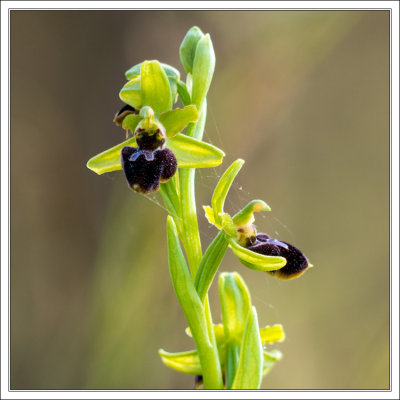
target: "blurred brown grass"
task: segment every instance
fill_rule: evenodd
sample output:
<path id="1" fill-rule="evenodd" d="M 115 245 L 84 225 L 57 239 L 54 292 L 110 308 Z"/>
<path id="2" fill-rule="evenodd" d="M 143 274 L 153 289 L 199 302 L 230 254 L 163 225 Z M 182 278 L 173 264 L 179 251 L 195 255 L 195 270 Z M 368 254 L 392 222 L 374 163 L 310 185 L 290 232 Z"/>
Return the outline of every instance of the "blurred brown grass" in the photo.
<path id="1" fill-rule="evenodd" d="M 205 138 L 223 149 L 227 155 L 222 167 L 198 172 L 198 211 L 204 249 L 215 233 L 202 216 L 201 205 L 208 204 L 219 174 L 238 156 L 247 161 L 229 195 L 227 211 L 234 212 L 252 198 L 263 198 L 272 208 L 272 212 L 257 218 L 258 229 L 301 247 L 315 266 L 303 278 L 287 283 L 245 269 L 229 252 L 221 269 L 241 272 L 251 291 L 262 325 L 280 322 L 284 325 L 288 339 L 279 346 L 285 356 L 263 382 L 264 389 L 387 389 L 389 385 L 389 12 L 381 11 L 11 11 L 11 389 L 180 389 L 193 387 L 193 377 L 180 375 L 162 365 L 156 352 L 159 347 L 175 352 L 193 347 L 184 333 L 186 324 L 170 284 L 166 259 L 165 228 L 166 213 L 156 195 L 148 199 L 129 191 L 121 173 L 98 177 L 85 168 L 87 159 L 122 140 L 125 134 L 112 125 L 112 117 L 121 104 L 117 95 L 124 81 L 123 71 L 145 59 L 156 59 L 180 67 L 178 48 L 187 30 L 195 24 L 212 36 L 218 62 L 209 96 L 209 114 Z M 221 311 L 214 286 L 210 295 L 216 323 Z"/>

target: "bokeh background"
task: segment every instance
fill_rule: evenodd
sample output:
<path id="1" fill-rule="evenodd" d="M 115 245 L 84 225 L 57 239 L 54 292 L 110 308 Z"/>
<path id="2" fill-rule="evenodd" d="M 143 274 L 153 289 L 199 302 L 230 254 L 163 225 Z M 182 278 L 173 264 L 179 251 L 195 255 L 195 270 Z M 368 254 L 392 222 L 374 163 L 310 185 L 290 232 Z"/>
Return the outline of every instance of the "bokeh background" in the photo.
<path id="1" fill-rule="evenodd" d="M 86 168 L 88 158 L 124 139 L 124 132 L 112 124 L 113 114 L 122 106 L 117 94 L 125 81 L 124 70 L 145 59 L 158 59 L 181 69 L 178 48 L 187 30 L 195 24 L 211 34 L 217 58 L 214 80 L 209 93 L 209 115 L 204 139 L 222 148 L 227 154 L 222 167 L 198 172 L 197 204 L 204 249 L 216 233 L 203 217 L 201 205 L 208 204 L 219 175 L 239 156 L 247 161 L 230 192 L 226 210 L 233 213 L 254 198 L 262 198 L 273 208 L 271 213 L 256 216 L 258 229 L 302 248 L 315 267 L 301 278 L 287 283 L 247 269 L 228 251 L 221 269 L 240 272 L 250 288 L 261 325 L 283 323 L 288 339 L 277 346 L 285 355 L 263 382 L 263 389 L 387 389 L 389 385 L 389 273 L 389 60 L 390 14 L 385 11 L 43 11 L 11 11 L 11 389 L 192 389 L 193 376 L 178 374 L 161 364 L 156 350 L 181 351 L 194 347 L 184 332 L 186 324 L 169 280 L 165 231 L 166 213 L 157 194 L 147 198 L 129 190 L 121 173 L 97 176 Z M 215 322 L 220 322 L 220 309 L 215 283 L 210 293 Z"/>

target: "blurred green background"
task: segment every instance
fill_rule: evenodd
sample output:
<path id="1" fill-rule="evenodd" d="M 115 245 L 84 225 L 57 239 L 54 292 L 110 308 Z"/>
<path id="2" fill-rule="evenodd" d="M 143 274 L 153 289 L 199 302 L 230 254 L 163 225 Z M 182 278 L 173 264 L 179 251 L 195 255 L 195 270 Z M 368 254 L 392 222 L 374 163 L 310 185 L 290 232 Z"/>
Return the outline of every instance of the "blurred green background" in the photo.
<path id="1" fill-rule="evenodd" d="M 184 332 L 186 324 L 169 279 L 166 243 L 166 213 L 157 194 L 148 198 L 130 191 L 121 172 L 97 176 L 85 167 L 88 158 L 124 139 L 124 132 L 111 122 L 115 112 L 122 106 L 117 94 L 125 81 L 124 70 L 145 59 L 158 59 L 181 69 L 178 48 L 187 30 L 194 25 L 211 34 L 217 58 L 214 80 L 209 93 L 209 115 L 204 139 L 222 148 L 227 154 L 222 167 L 198 171 L 197 201 L 204 249 L 217 232 L 207 224 L 200 205 L 209 204 L 211 193 L 222 171 L 239 156 L 247 161 L 230 192 L 226 208 L 232 214 L 254 197 L 266 200 L 273 212 L 257 216 L 258 230 L 291 243 L 303 250 L 315 267 L 298 280 L 284 282 L 246 268 L 228 251 L 221 270 L 238 271 L 246 279 L 259 315 L 260 325 L 283 323 L 288 339 L 277 346 L 285 355 L 263 382 L 263 389 L 388 389 L 389 379 L 389 11 L 11 11 L 11 385 L 12 389 L 192 389 L 194 377 L 177 373 L 162 365 L 156 350 L 181 351 L 194 347 Z M 215 323 L 220 321 L 220 308 L 215 283 L 210 293 Z"/>

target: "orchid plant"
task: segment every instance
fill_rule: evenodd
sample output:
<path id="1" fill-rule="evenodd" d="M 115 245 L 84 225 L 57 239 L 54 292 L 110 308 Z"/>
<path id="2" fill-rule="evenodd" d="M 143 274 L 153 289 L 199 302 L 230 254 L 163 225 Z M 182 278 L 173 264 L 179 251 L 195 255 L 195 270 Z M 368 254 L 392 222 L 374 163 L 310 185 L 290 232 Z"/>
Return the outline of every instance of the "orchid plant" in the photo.
<path id="1" fill-rule="evenodd" d="M 208 292 L 226 252 L 229 247 L 244 266 L 283 279 L 290 279 L 300 276 L 311 266 L 303 253 L 292 245 L 275 239 L 264 233 L 258 233 L 254 224 L 254 212 L 271 211 L 265 201 L 253 200 L 233 217 L 224 211 L 224 203 L 230 188 L 244 161 L 236 160 L 221 177 L 211 198 L 211 206 L 204 206 L 206 219 L 219 230 L 217 235 L 203 254 L 199 232 L 195 198 L 195 176 L 197 168 L 212 168 L 222 163 L 225 152 L 202 140 L 207 115 L 207 96 L 215 66 L 215 57 L 211 37 L 194 26 L 187 33 L 180 47 L 180 58 L 187 77 L 183 82 L 178 70 L 157 60 L 145 61 L 130 68 L 126 73 L 127 82 L 118 93 L 124 105 L 114 118 L 114 122 L 127 132 L 125 141 L 91 158 L 86 166 L 98 174 L 122 170 L 131 189 L 144 195 L 159 191 L 168 212 L 167 223 L 168 261 L 173 287 L 188 324 L 186 332 L 194 341 L 195 349 L 177 353 L 159 350 L 160 359 L 168 366 L 180 372 L 196 375 L 196 387 L 208 389 L 259 389 L 263 377 L 282 356 L 281 351 L 269 349 L 269 345 L 284 340 L 285 335 L 281 325 L 266 326 L 260 330 L 256 310 L 252 304 L 249 290 L 239 272 L 221 273 L 218 280 L 222 322 L 214 325 L 208 298 Z"/>

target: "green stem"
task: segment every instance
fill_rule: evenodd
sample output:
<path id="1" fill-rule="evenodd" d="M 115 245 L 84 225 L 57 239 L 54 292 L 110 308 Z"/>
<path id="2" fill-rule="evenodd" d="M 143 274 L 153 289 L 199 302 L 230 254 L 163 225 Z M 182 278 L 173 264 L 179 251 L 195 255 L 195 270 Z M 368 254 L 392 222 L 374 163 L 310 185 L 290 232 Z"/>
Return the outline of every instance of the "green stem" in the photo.
<path id="1" fill-rule="evenodd" d="M 167 209 L 175 221 L 179 236 L 183 244 L 193 280 L 202 258 L 201 242 L 199 233 L 197 215 L 195 193 L 195 168 L 184 168 L 180 170 L 180 178 L 178 182 L 163 184 L 160 191 Z M 190 323 L 191 333 L 197 348 L 203 373 L 204 388 L 208 389 L 223 389 L 223 382 L 218 350 L 216 342 L 211 313 L 208 300 L 208 296 L 205 296 L 203 309 L 201 313 L 197 312 L 197 302 L 193 301 L 189 298 L 184 299 L 184 308 L 187 319 L 189 315 L 197 314 L 199 319 L 196 323 Z M 187 131 L 187 135 L 201 140 L 204 130 L 206 114 L 206 102 L 204 102 L 198 123 L 189 124 Z M 178 184 L 179 190 L 175 190 Z"/>

